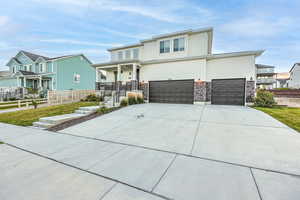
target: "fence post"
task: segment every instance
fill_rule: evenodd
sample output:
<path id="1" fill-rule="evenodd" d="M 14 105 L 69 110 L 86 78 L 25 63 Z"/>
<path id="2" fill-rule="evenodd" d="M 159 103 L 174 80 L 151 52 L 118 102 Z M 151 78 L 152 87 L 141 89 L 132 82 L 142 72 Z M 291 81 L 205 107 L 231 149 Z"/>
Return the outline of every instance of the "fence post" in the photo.
<path id="1" fill-rule="evenodd" d="M 48 89 L 47 94 L 47 103 L 50 104 L 50 91 Z"/>
<path id="2" fill-rule="evenodd" d="M 18 100 L 18 108 L 22 107 L 21 106 L 21 100 Z"/>
<path id="3" fill-rule="evenodd" d="M 27 100 L 26 104 L 26 108 L 30 107 L 29 106 L 29 102 Z"/>

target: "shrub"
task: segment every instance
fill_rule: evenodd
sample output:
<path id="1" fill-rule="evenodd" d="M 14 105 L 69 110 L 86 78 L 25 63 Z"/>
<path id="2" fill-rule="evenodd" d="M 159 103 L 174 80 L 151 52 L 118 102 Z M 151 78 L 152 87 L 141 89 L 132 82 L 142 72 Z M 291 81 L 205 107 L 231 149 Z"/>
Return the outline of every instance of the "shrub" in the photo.
<path id="1" fill-rule="evenodd" d="M 31 102 L 34 107 L 34 109 L 37 109 L 38 105 L 38 102 L 34 100 L 31 101 Z"/>
<path id="2" fill-rule="evenodd" d="M 84 101 L 93 102 L 100 102 L 101 101 L 101 97 L 99 96 L 94 95 L 96 94 L 91 94 L 87 96 L 86 97 L 84 100 Z"/>
<path id="3" fill-rule="evenodd" d="M 124 107 L 128 105 L 128 101 L 127 98 L 125 98 L 121 100 L 120 105 L 122 107 Z"/>
<path id="4" fill-rule="evenodd" d="M 254 101 L 254 106 L 263 107 L 272 107 L 277 104 L 276 103 L 274 99 L 273 93 L 270 92 L 265 90 L 259 90 L 258 92 L 257 90 L 257 95 Z"/>
<path id="5" fill-rule="evenodd" d="M 138 104 L 144 103 L 144 101 L 143 97 L 139 96 L 137 96 L 136 100 Z"/>
<path id="6" fill-rule="evenodd" d="M 29 94 L 38 94 L 38 89 L 31 88 L 27 88 L 28 95 Z"/>
<path id="7" fill-rule="evenodd" d="M 129 96 L 128 99 L 128 104 L 130 105 L 137 104 L 137 102 L 136 97 L 132 96 Z"/>

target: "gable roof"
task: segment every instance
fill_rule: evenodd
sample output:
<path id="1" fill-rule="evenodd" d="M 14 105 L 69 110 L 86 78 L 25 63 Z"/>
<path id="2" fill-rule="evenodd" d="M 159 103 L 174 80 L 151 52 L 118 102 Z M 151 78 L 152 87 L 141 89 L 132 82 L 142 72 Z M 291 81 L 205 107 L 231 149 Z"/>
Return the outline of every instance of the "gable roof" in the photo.
<path id="1" fill-rule="evenodd" d="M 300 63 L 295 63 L 292 67 L 289 72 L 292 72 L 294 68 L 296 65 L 300 65 Z"/>
<path id="2" fill-rule="evenodd" d="M 36 54 L 31 53 L 26 51 L 21 50 L 20 52 L 21 52 L 31 59 L 33 61 L 35 61 L 40 57 L 44 58 L 46 60 L 50 59 L 50 58 Z"/>
<path id="3" fill-rule="evenodd" d="M 47 61 L 52 61 L 66 58 L 78 56 L 81 56 L 91 64 L 93 63 L 83 54 L 63 55 L 65 56 L 54 57 L 52 58 L 36 54 L 32 53 L 22 50 L 20 51 L 19 51 L 17 55 L 20 53 L 22 53 L 34 62 L 35 62 L 40 58 L 41 58 Z M 22 64 L 16 57 L 12 57 L 14 58 L 11 58 L 9 62 L 5 65 L 9 66 L 7 65 L 13 60 L 17 62 L 18 64 Z"/>

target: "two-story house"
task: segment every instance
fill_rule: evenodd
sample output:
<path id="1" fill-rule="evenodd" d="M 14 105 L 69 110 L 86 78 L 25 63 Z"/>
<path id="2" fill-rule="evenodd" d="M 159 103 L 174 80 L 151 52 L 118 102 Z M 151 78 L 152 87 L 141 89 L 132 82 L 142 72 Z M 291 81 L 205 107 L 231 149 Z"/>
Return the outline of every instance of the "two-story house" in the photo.
<path id="1" fill-rule="evenodd" d="M 255 83 L 256 75 L 255 58 L 263 53 L 263 51 L 250 51 L 216 54 L 212 53 L 213 28 L 203 28 L 205 29 L 188 30 L 155 36 L 149 39 L 142 40 L 136 44 L 108 49 L 111 56 L 111 61 L 105 63 L 93 64 L 97 71 L 102 70 L 106 71 L 106 87 L 103 87 L 103 82 L 98 89 L 122 90 L 123 88 L 136 90 L 138 89 L 143 90 L 144 98 L 149 102 L 172 103 L 188 103 L 209 102 L 216 104 L 244 105 L 246 100 L 251 99 L 255 93 Z"/>
<path id="2" fill-rule="evenodd" d="M 276 78 L 275 67 L 273 66 L 258 64 L 256 64 L 256 68 L 257 80 L 256 79 L 257 88 L 262 89 L 271 89 L 276 88 Z"/>
<path id="3" fill-rule="evenodd" d="M 35 89 L 42 90 L 69 90 L 90 89 L 94 89 L 95 85 L 95 69 L 90 65 L 92 64 L 83 54 L 77 55 L 71 55 L 52 58 L 47 57 L 31 53 L 24 51 L 19 51 L 17 55 L 10 59 L 10 61 L 6 64 L 9 68 L 9 73 L 4 76 L 0 77 L 0 87 L 22 87 Z"/>

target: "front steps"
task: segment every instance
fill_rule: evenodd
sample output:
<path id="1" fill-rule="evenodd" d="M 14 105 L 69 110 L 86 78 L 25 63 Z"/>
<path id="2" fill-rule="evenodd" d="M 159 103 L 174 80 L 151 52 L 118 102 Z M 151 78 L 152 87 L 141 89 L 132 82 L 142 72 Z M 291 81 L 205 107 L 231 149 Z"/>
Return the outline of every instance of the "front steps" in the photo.
<path id="1" fill-rule="evenodd" d="M 33 127 L 42 129 L 46 129 L 58 124 L 63 123 L 63 122 L 78 118 L 88 115 L 94 112 L 96 112 L 99 107 L 100 106 L 90 106 L 88 107 L 81 107 L 73 113 L 69 114 L 55 116 L 49 117 L 40 118 L 39 121 L 33 123 Z"/>

